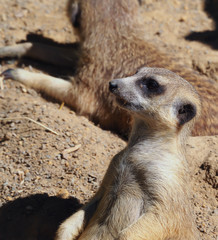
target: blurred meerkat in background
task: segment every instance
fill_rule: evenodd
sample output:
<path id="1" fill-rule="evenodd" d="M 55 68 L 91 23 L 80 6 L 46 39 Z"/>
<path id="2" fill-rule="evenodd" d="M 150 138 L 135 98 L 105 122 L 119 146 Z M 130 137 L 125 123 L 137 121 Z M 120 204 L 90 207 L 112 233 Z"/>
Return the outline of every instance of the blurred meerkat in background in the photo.
<path id="1" fill-rule="evenodd" d="M 193 135 L 213 135 L 218 134 L 218 125 L 217 121 L 218 113 L 217 101 L 218 103 L 217 85 L 211 81 L 206 77 L 200 75 L 193 70 L 180 65 L 176 61 L 166 54 L 160 52 L 157 47 L 145 41 L 144 36 L 145 32 L 140 18 L 139 5 L 139 0 L 69 0 L 67 7 L 67 13 L 70 20 L 80 36 L 80 41 L 77 48 L 68 49 L 60 48 L 44 44 L 27 42 L 13 46 L 0 48 L 0 57 L 5 57 L 26 56 L 61 66 L 71 66 L 76 69 L 75 75 L 70 77 L 70 81 L 37 73 L 31 73 L 21 69 L 10 69 L 2 73 L 5 79 L 10 78 L 23 83 L 28 86 L 44 92 L 58 100 L 64 102 L 79 114 L 86 116 L 91 120 L 105 129 L 109 129 L 126 136 L 131 128 L 131 119 L 129 114 L 124 110 L 117 107 L 114 103 L 114 99 L 108 91 L 108 82 L 115 78 L 121 78 L 135 73 L 137 69 L 143 66 L 166 68 L 175 72 L 186 79 L 195 86 L 202 99 L 202 115 L 196 123 L 193 131 Z"/>

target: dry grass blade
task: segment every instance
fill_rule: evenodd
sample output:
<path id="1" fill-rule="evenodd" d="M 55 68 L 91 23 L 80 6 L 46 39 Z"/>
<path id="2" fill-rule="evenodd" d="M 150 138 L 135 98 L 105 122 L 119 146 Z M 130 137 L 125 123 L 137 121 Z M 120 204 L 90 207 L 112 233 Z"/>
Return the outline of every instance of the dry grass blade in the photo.
<path id="1" fill-rule="evenodd" d="M 75 145 L 75 146 L 64 150 L 63 153 L 64 154 L 69 154 L 69 153 L 77 151 L 81 146 L 81 144 L 77 144 L 79 145 Z"/>
<path id="2" fill-rule="evenodd" d="M 4 77 L 0 76 L 0 89 L 3 90 L 4 89 L 3 78 Z"/>
<path id="3" fill-rule="evenodd" d="M 13 118 L 0 118 L 1 121 L 6 121 L 21 120 L 28 120 L 38 125 L 51 132 L 55 134 L 56 135 L 57 135 L 59 134 L 50 128 L 32 119 L 28 117 L 15 117 Z"/>
<path id="4" fill-rule="evenodd" d="M 61 110 L 65 104 L 63 101 L 59 108 L 59 110 Z"/>

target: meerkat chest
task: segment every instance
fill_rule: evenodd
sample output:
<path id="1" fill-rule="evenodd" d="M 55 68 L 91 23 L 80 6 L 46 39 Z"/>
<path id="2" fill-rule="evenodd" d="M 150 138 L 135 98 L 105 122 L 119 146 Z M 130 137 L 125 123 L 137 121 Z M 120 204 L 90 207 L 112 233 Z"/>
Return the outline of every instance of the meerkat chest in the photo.
<path id="1" fill-rule="evenodd" d="M 153 200 L 159 196 L 160 191 L 163 187 L 168 188 L 173 188 L 179 184 L 179 177 L 178 172 L 181 168 L 180 163 L 174 155 L 167 153 L 160 153 L 149 156 L 138 151 L 136 155 L 138 156 L 136 158 L 134 153 L 129 157 L 121 159 L 113 171 L 115 176 L 108 191 L 106 191 L 106 195 L 108 200 L 108 205 L 111 211 L 116 210 L 119 212 L 123 212 L 123 218 L 125 214 L 129 220 L 133 215 L 133 221 L 147 211 Z M 125 206 L 122 210 L 120 206 Z M 167 189 L 166 192 L 167 195 Z"/>
<path id="2" fill-rule="evenodd" d="M 98 206 L 98 224 L 100 224 L 101 228 L 107 229 L 113 236 L 117 236 L 121 231 L 137 221 L 153 205 L 153 199 L 157 197 L 164 180 L 164 185 L 170 185 L 174 178 L 174 174 L 171 168 L 172 168 L 171 157 L 167 156 L 170 163 L 160 162 L 157 158 L 153 159 L 147 157 L 147 155 L 137 153 L 137 159 L 135 155 L 127 151 L 120 154 L 118 158 L 115 158 L 110 167 L 104 185 L 104 194 Z"/>

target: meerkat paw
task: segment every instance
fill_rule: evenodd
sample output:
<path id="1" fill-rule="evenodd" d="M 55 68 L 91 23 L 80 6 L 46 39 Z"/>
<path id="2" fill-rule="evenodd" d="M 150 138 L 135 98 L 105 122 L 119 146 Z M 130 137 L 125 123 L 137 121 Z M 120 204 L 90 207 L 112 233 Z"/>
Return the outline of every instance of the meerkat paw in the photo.
<path id="1" fill-rule="evenodd" d="M 73 86 L 70 82 L 63 79 L 50 76 L 42 73 L 32 72 L 22 69 L 18 68 L 16 69 L 9 69 L 5 71 L 0 75 L 2 75 L 4 79 L 11 79 L 19 82 L 23 84 L 36 90 L 42 91 L 47 94 L 58 99 L 63 100 L 63 96 L 65 96 L 66 95 L 68 90 Z"/>
<path id="2" fill-rule="evenodd" d="M 27 85 L 31 85 L 28 83 L 31 82 L 34 78 L 34 74 L 38 74 L 37 73 L 33 73 L 23 69 L 17 68 L 15 69 L 8 69 L 2 72 L 1 75 L 5 81 L 6 80 L 9 79 L 17 81 Z"/>
<path id="3" fill-rule="evenodd" d="M 9 79 L 16 80 L 16 70 L 14 69 L 8 69 L 1 73 L 1 77 L 2 75 L 4 79 L 5 80 Z"/>
<path id="4" fill-rule="evenodd" d="M 2 72 L 1 75 L 5 81 L 6 80 L 9 79 L 17 81 L 22 83 L 26 85 L 30 85 L 31 87 L 31 84 L 30 84 L 33 78 L 34 79 L 32 76 L 34 73 L 29 72 L 23 69 L 15 68 L 17 69 L 8 69 Z"/>
<path id="5" fill-rule="evenodd" d="M 72 240 L 76 239 L 81 232 L 83 228 L 84 224 L 85 211 L 84 210 L 80 210 L 74 214 L 62 223 L 59 228 L 57 232 L 57 234 L 55 240 Z"/>

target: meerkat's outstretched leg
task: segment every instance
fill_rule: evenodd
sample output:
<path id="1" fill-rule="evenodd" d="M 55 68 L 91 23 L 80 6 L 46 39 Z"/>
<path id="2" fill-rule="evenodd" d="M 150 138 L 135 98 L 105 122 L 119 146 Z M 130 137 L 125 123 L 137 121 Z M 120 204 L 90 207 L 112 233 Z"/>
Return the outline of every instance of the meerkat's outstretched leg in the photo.
<path id="1" fill-rule="evenodd" d="M 27 57 L 48 63 L 59 66 L 70 67 L 72 68 L 77 62 L 78 58 L 78 54 L 79 50 L 74 48 L 70 48 L 70 49 L 62 47 L 52 46 L 52 45 L 35 42 L 24 42 L 26 43 L 22 43 L 11 46 L 1 47 L 0 50 L 0 58 L 11 57 Z"/>
<path id="2" fill-rule="evenodd" d="M 65 97 L 67 96 L 68 92 L 72 87 L 72 86 L 71 82 L 69 82 L 60 78 L 53 77 L 45 74 L 39 73 L 35 73 L 31 72 L 21 69 L 17 68 L 19 69 L 9 69 L 5 71 L 1 74 L 4 78 L 5 79 L 12 79 L 22 83 L 36 90 L 42 91 L 49 95 L 49 96 L 54 97 L 58 96 L 60 100 L 64 101 Z"/>
<path id="3" fill-rule="evenodd" d="M 1 74 L 5 79 L 11 79 L 22 83 L 27 86 L 44 93 L 49 96 L 61 102 L 63 102 L 70 107 L 79 114 L 95 120 L 95 122 L 99 123 L 103 128 L 108 129 L 120 129 L 120 125 L 124 122 L 128 121 L 128 116 L 124 115 L 120 116 L 120 111 L 114 111 L 113 113 L 109 113 L 98 101 L 99 95 L 99 88 L 92 89 L 88 83 L 78 76 L 72 77 L 71 76 L 69 81 L 61 78 L 55 77 L 50 76 L 42 73 L 36 73 L 21 69 L 17 69 L 9 69 L 5 71 Z M 106 102 L 110 96 L 106 95 L 104 105 Z M 99 106 L 100 110 L 96 111 L 96 106 Z M 110 120 L 113 119 L 113 121 Z"/>

